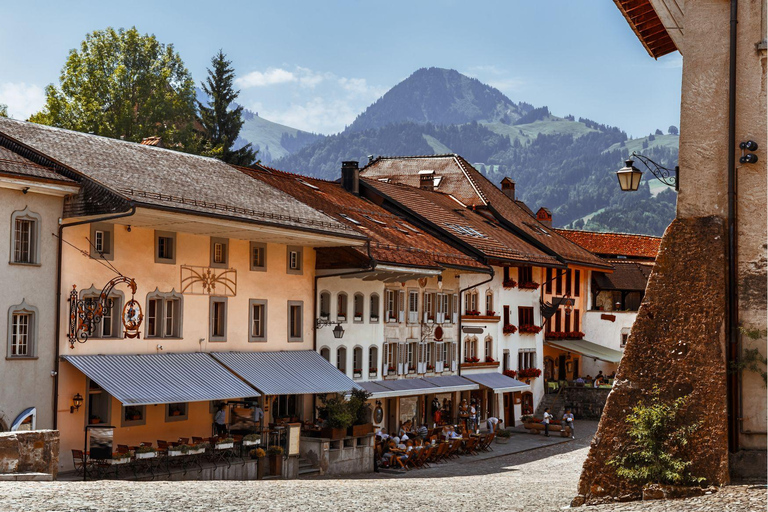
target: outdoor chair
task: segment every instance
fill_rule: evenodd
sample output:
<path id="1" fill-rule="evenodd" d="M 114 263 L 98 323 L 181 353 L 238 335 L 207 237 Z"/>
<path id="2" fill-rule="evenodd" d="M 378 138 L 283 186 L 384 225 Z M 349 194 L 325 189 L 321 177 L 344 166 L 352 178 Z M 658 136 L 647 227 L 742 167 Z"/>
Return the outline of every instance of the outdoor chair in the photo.
<path id="1" fill-rule="evenodd" d="M 478 448 L 478 449 L 485 452 L 492 451 L 491 445 L 495 437 L 495 433 L 489 433 L 484 436 Z"/>
<path id="2" fill-rule="evenodd" d="M 441 463 L 445 462 L 446 457 L 451 447 L 450 443 L 444 442 L 439 445 L 436 453 L 433 457 L 433 461 L 436 463 Z"/>
<path id="3" fill-rule="evenodd" d="M 446 454 L 446 458 L 451 459 L 459 457 L 459 451 L 462 445 L 462 441 L 459 439 L 455 439 L 450 442 L 450 448 Z"/>
<path id="4" fill-rule="evenodd" d="M 81 475 L 85 472 L 86 468 L 86 461 L 84 456 L 84 452 L 81 450 L 77 450 L 73 449 L 72 452 L 73 460 L 74 464 L 74 468 L 77 473 Z"/>

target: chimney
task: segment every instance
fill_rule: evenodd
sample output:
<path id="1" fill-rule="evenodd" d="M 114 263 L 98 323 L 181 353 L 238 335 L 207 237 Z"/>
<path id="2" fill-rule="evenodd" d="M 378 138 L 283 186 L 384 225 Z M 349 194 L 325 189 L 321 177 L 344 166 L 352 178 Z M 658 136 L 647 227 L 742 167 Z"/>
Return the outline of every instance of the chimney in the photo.
<path id="1" fill-rule="evenodd" d="M 504 194 L 508 197 L 514 201 L 515 199 L 515 181 L 508 177 L 505 177 L 501 182 L 501 189 Z"/>
<path id="2" fill-rule="evenodd" d="M 547 227 L 552 228 L 552 215 L 550 210 L 542 206 L 537 212 L 536 217 L 539 222 L 543 224 Z"/>
<path id="3" fill-rule="evenodd" d="M 434 190 L 435 174 L 435 170 L 422 170 L 418 172 L 419 180 L 419 188 L 426 190 Z"/>
<path id="4" fill-rule="evenodd" d="M 342 161 L 341 183 L 343 188 L 347 191 L 359 196 L 359 167 L 357 161 Z"/>

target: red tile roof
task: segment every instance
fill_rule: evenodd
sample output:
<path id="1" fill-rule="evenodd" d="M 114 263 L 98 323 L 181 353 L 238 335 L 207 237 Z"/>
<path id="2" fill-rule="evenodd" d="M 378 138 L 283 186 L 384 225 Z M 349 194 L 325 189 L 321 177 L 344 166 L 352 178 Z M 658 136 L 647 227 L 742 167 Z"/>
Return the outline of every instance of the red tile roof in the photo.
<path id="1" fill-rule="evenodd" d="M 677 50 L 676 46 L 653 7 L 650 0 L 613 0 L 651 57 L 656 59 Z"/>
<path id="2" fill-rule="evenodd" d="M 607 257 L 624 256 L 631 258 L 642 258 L 655 259 L 659 249 L 661 238 L 652 236 L 631 234 L 609 233 L 594 232 L 574 230 L 556 229 L 559 234 L 586 249 L 596 254 Z"/>
<path id="3" fill-rule="evenodd" d="M 361 175 L 371 179 L 388 179 L 392 182 L 418 187 L 419 183 L 419 170 L 434 170 L 436 177 L 440 179 L 435 191 L 451 195 L 466 205 L 486 206 L 503 223 L 520 237 L 544 251 L 549 251 L 558 254 L 565 262 L 599 268 L 611 267 L 592 253 L 558 235 L 555 231 L 539 222 L 531 210 L 520 201 L 513 200 L 464 159 L 458 155 L 436 155 L 432 156 L 398 157 L 382 157 L 373 161 L 361 171 Z"/>
<path id="4" fill-rule="evenodd" d="M 556 258 L 503 228 L 489 212 L 483 215 L 481 210 L 474 211 L 452 196 L 442 193 L 405 185 L 362 178 L 360 186 L 370 188 L 375 194 L 385 197 L 395 205 L 406 210 L 408 215 L 423 219 L 426 223 L 441 231 L 442 235 L 472 248 L 489 259 L 502 261 L 553 266 L 561 265 Z"/>
<path id="5" fill-rule="evenodd" d="M 380 263 L 418 267 L 441 268 L 445 266 L 473 268 L 483 270 L 487 268 L 475 258 L 462 253 L 453 247 L 363 197 L 347 192 L 337 183 L 285 172 L 264 166 L 255 168 L 238 168 L 252 177 L 285 192 L 301 202 L 332 217 L 369 237 L 371 256 Z M 344 261 L 368 262 L 366 247 L 347 250 L 347 259 L 343 260 L 344 255 L 333 255 Z"/>

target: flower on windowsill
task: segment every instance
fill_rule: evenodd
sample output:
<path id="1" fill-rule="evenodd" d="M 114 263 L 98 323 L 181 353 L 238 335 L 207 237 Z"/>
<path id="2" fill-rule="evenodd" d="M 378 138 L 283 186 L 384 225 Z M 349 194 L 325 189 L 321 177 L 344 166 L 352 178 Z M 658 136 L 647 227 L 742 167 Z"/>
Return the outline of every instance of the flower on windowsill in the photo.
<path id="1" fill-rule="evenodd" d="M 511 378 L 516 378 L 517 374 L 517 372 L 513 370 L 505 370 L 503 371 L 503 375 L 504 375 Z"/>
<path id="2" fill-rule="evenodd" d="M 376 367 L 373 367 L 369 368 L 369 373 L 371 374 L 375 374 L 377 373 L 377 369 Z"/>
<path id="3" fill-rule="evenodd" d="M 585 334 L 580 331 L 570 331 L 566 332 L 546 332 L 545 337 L 550 339 L 567 340 L 582 340 Z"/>
<path id="4" fill-rule="evenodd" d="M 478 316 L 480 315 L 480 311 L 476 310 L 467 310 L 465 313 L 465 315 L 470 316 Z"/>
<path id="5" fill-rule="evenodd" d="M 517 332 L 517 328 L 514 325 L 508 324 L 503 327 L 503 334 L 508 335 L 515 334 L 513 333 Z"/>
<path id="6" fill-rule="evenodd" d="M 525 368 L 527 369 L 522 369 L 518 371 L 518 376 L 522 378 L 533 378 L 541 376 L 541 370 L 537 368 Z"/>
<path id="7" fill-rule="evenodd" d="M 465 363 L 477 363 L 480 361 L 478 357 L 466 357 L 465 359 Z"/>
<path id="8" fill-rule="evenodd" d="M 428 364 L 426 367 L 427 371 L 434 371 L 434 365 Z"/>
<path id="9" fill-rule="evenodd" d="M 522 282 L 517 286 L 521 289 L 526 290 L 534 290 L 538 289 L 539 285 L 539 283 L 533 282 Z"/>
<path id="10" fill-rule="evenodd" d="M 490 311 L 486 311 L 486 316 L 495 316 L 495 311 L 494 311 L 488 310 Z"/>
<path id="11" fill-rule="evenodd" d="M 388 372 L 395 372 L 396 368 L 393 366 L 389 366 L 388 368 Z"/>
<path id="12" fill-rule="evenodd" d="M 362 374 L 362 370 L 361 368 L 359 369 L 354 369 L 353 372 L 356 373 Z"/>
<path id="13" fill-rule="evenodd" d="M 513 288 L 517 286 L 517 282 L 512 279 L 507 279 L 509 280 L 504 280 L 503 283 L 502 282 L 504 288 L 509 289 Z"/>
<path id="14" fill-rule="evenodd" d="M 541 327 L 534 325 L 520 325 L 519 328 L 519 332 L 522 334 L 536 334 L 540 332 L 541 331 Z"/>
<path id="15" fill-rule="evenodd" d="M 494 363 L 496 362 L 494 358 L 490 357 L 486 357 L 485 362 L 488 363 Z"/>

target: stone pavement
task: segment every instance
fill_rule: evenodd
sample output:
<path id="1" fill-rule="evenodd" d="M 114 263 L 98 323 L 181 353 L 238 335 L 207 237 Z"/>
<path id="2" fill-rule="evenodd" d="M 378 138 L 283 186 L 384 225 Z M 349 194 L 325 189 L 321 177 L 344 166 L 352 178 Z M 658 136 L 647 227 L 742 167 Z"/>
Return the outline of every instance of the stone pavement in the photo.
<path id="1" fill-rule="evenodd" d="M 125 481 L 79 482 L 0 482 L 0 508 L 1 512 L 42 511 L 70 512 L 207 511 L 326 511 L 343 512 L 421 510 L 445 510 L 456 511 L 473 510 L 554 512 L 567 508 L 576 491 L 576 486 L 596 423 L 579 422 L 584 438 L 519 453 L 488 458 L 465 457 L 448 464 L 436 465 L 429 469 L 410 471 L 405 475 L 368 474 L 346 479 L 328 477 L 287 481 L 129 482 Z M 731 486 L 710 496 L 667 502 L 635 502 L 574 509 L 587 512 L 632 511 L 765 511 L 767 503 L 765 487 Z"/>

